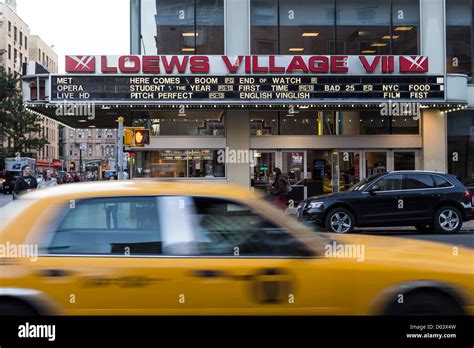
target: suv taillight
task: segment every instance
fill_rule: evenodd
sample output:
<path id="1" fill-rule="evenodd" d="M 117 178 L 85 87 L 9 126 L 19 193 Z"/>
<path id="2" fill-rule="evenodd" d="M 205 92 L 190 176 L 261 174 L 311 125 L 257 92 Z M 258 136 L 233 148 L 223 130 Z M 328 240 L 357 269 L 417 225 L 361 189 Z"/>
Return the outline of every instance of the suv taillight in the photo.
<path id="1" fill-rule="evenodd" d="M 471 203 L 472 203 L 472 193 L 468 190 L 465 191 L 465 196 L 467 200 Z"/>

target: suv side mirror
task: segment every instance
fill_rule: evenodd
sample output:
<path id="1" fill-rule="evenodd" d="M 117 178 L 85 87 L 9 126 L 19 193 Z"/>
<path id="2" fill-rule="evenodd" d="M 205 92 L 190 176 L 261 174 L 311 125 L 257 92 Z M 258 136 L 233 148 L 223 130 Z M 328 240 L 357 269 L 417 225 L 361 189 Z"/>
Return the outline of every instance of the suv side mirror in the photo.
<path id="1" fill-rule="evenodd" d="M 372 185 L 368 190 L 368 193 L 371 194 L 375 194 L 375 192 L 380 191 L 381 191 L 381 190 L 380 186 L 379 186 L 375 184 L 376 185 Z"/>

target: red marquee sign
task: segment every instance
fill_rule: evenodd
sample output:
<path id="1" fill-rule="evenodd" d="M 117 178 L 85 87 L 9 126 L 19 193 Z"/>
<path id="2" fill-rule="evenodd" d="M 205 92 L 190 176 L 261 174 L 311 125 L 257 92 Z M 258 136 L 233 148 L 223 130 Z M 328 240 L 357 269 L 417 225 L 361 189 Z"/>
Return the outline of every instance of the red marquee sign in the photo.
<path id="1" fill-rule="evenodd" d="M 80 56 L 66 56 L 66 72 L 74 74 L 160 74 L 165 75 L 198 74 L 230 75 L 235 74 L 352 74 L 417 74 L 429 72 L 428 57 L 424 56 L 349 56 L 345 55 L 333 56 L 303 56 L 299 55 L 291 56 L 210 56 L 200 55 L 186 56 L 170 55 L 142 56 L 135 55 L 113 56 L 99 56 L 84 55 Z"/>

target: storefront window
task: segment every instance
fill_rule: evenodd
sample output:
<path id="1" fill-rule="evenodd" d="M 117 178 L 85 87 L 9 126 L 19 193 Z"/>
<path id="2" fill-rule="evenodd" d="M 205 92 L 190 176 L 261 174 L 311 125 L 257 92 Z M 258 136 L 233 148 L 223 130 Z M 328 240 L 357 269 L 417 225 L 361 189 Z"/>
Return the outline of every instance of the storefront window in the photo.
<path id="1" fill-rule="evenodd" d="M 394 152 L 394 170 L 415 170 L 416 167 L 415 152 Z"/>
<path id="2" fill-rule="evenodd" d="M 449 113 L 447 118 L 448 126 L 448 165 L 449 173 L 453 174 L 459 177 L 470 187 L 474 187 L 474 112 L 470 111 L 459 111 L 457 112 Z"/>
<path id="3" fill-rule="evenodd" d="M 186 110 L 183 114 L 178 111 L 138 111 L 132 113 L 132 122 L 133 126 L 142 126 L 152 130 L 152 136 L 225 136 L 224 110 L 206 110 L 202 111 L 198 110 Z"/>
<path id="4" fill-rule="evenodd" d="M 279 9 L 280 7 L 280 54 L 335 54 L 334 50 L 335 30 L 334 31 L 335 15 L 334 7 L 335 0 L 280 0 Z"/>
<path id="5" fill-rule="evenodd" d="M 368 111 L 366 112 L 360 112 L 359 116 L 360 118 L 359 123 L 360 121 L 360 135 L 373 135 L 390 134 L 390 122 L 391 118 L 386 116 L 381 116 L 378 111 Z"/>
<path id="6" fill-rule="evenodd" d="M 377 111 L 365 111 L 359 113 L 360 133 L 362 135 L 374 135 L 397 134 L 419 134 L 419 120 L 408 116 L 383 116 Z"/>
<path id="7" fill-rule="evenodd" d="M 283 135 L 313 135 L 317 134 L 318 128 L 318 123 L 317 112 L 313 111 L 295 111 L 294 113 L 280 112 L 280 134 Z"/>
<path id="8" fill-rule="evenodd" d="M 448 0 L 446 3 L 446 36 L 447 44 L 446 48 L 447 58 L 447 71 L 450 73 L 459 73 L 471 75 L 472 73 L 472 19 L 473 5 L 471 0 Z"/>
<path id="9" fill-rule="evenodd" d="M 419 40 L 419 19 L 420 21 L 419 5 L 418 1 L 408 0 L 392 0 L 392 36 L 384 37 L 384 41 L 392 40 L 392 54 L 399 55 L 418 54 Z"/>
<path id="10" fill-rule="evenodd" d="M 141 48 L 142 54 L 224 54 L 224 13 L 223 0 L 182 0 L 177 2 L 173 0 L 141 0 L 141 29 L 142 39 Z"/>
<path id="11" fill-rule="evenodd" d="M 278 1 L 272 0 L 252 0 L 251 5 L 251 37 L 252 35 L 251 50 L 252 54 L 258 54 L 262 55 L 267 54 L 278 54 L 279 50 L 278 41 Z"/>
<path id="12" fill-rule="evenodd" d="M 390 54 L 390 42 L 382 38 L 390 35 L 390 0 L 337 0 L 336 32 L 337 42 L 337 54 L 344 54 L 353 55 L 364 54 Z"/>
<path id="13" fill-rule="evenodd" d="M 260 111 L 251 111 L 250 114 L 250 127 L 251 135 L 257 136 L 270 135 L 279 135 L 278 126 L 278 122 L 279 114 L 278 112 Z"/>
<path id="14" fill-rule="evenodd" d="M 196 54 L 224 54 L 224 9 L 223 0 L 196 0 L 196 33 L 195 37 L 196 47 Z"/>
<path id="15" fill-rule="evenodd" d="M 383 173 L 387 172 L 387 153 L 385 152 L 366 152 L 365 155 L 366 163 L 365 168 L 366 166 L 366 177 L 369 177 L 376 174 Z"/>
<path id="16" fill-rule="evenodd" d="M 360 152 L 343 151 L 339 153 L 339 163 L 340 191 L 346 191 L 352 186 L 360 181 Z"/>
<path id="17" fill-rule="evenodd" d="M 251 182 L 253 187 L 262 191 L 266 193 L 270 193 L 272 188 L 271 185 L 273 181 L 274 177 L 273 172 L 276 166 L 276 152 L 266 152 L 258 151 L 255 160 L 255 165 L 253 168 L 253 174 Z"/>
<path id="18" fill-rule="evenodd" d="M 398 55 L 419 53 L 419 24 L 420 18 L 419 1 L 414 0 L 266 0 L 251 0 L 251 54 L 310 54 L 385 55 L 394 54 Z"/>
<path id="19" fill-rule="evenodd" d="M 200 149 L 192 150 L 181 150 L 169 149 L 171 150 L 147 151 L 137 152 L 135 170 L 135 177 L 142 178 L 199 178 L 225 178 L 225 164 L 220 157 L 221 153 L 219 150 Z"/>
<path id="20" fill-rule="evenodd" d="M 251 112 L 251 135 L 257 136 L 266 135 L 312 135 L 325 136 L 360 135 L 387 135 L 398 134 L 402 135 L 409 134 L 419 135 L 419 120 L 412 117 L 386 116 L 382 116 L 379 111 L 319 111 L 296 110 L 291 113 L 287 111 L 271 112 L 265 111 Z"/>
<path id="21" fill-rule="evenodd" d="M 308 196 L 318 195 L 319 194 L 332 192 L 332 152 L 329 150 L 309 150 L 307 153 L 307 170 L 309 174 L 308 180 L 307 184 Z"/>

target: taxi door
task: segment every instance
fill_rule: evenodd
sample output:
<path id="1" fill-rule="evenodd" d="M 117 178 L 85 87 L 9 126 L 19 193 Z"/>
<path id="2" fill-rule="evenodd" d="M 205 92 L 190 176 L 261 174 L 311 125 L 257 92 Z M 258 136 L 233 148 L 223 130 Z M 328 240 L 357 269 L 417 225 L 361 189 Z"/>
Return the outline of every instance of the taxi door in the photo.
<path id="1" fill-rule="evenodd" d="M 241 203 L 208 197 L 183 197 L 162 197 L 160 216 L 167 216 L 168 226 L 161 226 L 168 244 L 165 252 L 171 255 L 178 270 L 177 278 L 182 285 L 180 295 L 180 311 L 184 314 L 224 314 L 228 315 L 279 314 L 336 314 L 345 312 L 347 305 L 335 291 L 341 285 L 336 283 L 336 279 L 350 279 L 338 276 L 337 270 L 331 260 L 315 256 L 305 244 L 293 237 L 289 231 L 274 224 Z M 168 235 L 173 236 L 174 240 L 169 240 Z"/>
<path id="2" fill-rule="evenodd" d="M 172 313 L 178 309 L 178 293 L 182 292 L 177 276 L 181 265 L 163 256 L 163 244 L 157 207 L 157 198 L 152 196 L 136 197 L 128 197 L 106 197 L 85 199 L 58 209 L 57 214 L 49 214 L 51 219 L 40 224 L 37 238 L 40 246 L 40 257 L 27 268 L 32 271 L 25 277 L 23 287 L 29 287 L 41 293 L 58 305 L 63 314 L 104 315 L 139 315 Z"/>

